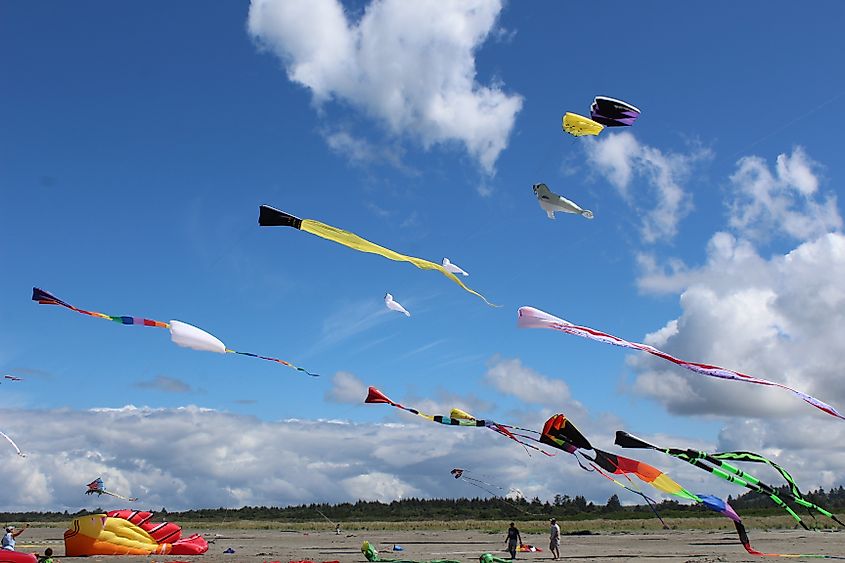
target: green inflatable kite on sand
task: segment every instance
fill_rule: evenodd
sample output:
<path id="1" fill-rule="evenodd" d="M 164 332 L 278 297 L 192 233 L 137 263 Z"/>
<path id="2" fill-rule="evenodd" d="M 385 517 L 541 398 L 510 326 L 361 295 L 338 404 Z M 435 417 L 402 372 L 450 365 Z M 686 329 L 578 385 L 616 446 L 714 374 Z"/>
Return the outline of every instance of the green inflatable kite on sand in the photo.
<path id="1" fill-rule="evenodd" d="M 379 557 L 378 552 L 370 542 L 364 541 L 361 547 L 362 552 L 368 561 L 372 562 L 393 563 L 462 563 L 458 561 L 442 559 L 423 562 L 401 559 L 383 559 Z M 490 560 L 491 562 L 497 561 L 495 558 Z"/>

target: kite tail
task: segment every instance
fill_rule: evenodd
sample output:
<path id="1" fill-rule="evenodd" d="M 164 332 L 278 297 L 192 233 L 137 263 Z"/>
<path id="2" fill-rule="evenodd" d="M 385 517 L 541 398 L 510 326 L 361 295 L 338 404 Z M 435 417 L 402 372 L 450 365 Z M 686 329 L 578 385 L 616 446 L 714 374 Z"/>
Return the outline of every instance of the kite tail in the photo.
<path id="1" fill-rule="evenodd" d="M 582 465 L 580 460 L 576 455 L 576 459 L 581 467 L 586 470 L 591 471 L 595 470 L 601 475 L 627 490 L 642 497 L 651 509 L 662 525 L 664 529 L 670 529 L 658 512 L 655 505 L 655 501 L 638 489 L 634 483 L 627 474 L 624 474 L 629 481 L 635 488 L 628 487 L 616 479 L 606 473 L 593 463 L 590 463 L 593 469 L 588 469 L 583 465 Z"/>
<path id="2" fill-rule="evenodd" d="M 300 225 L 300 229 L 325 239 L 335 242 L 362 252 L 376 254 L 391 260 L 408 262 L 421 269 L 438 271 L 466 291 L 480 298 L 488 305 L 492 307 L 501 307 L 490 302 L 481 294 L 470 288 L 456 276 L 441 265 L 430 261 L 402 254 L 374 243 L 355 234 L 311 219 L 302 219 Z"/>
<path id="3" fill-rule="evenodd" d="M 263 356 L 251 353 L 237 351 L 226 348 L 225 352 L 261 359 L 281 364 L 298 371 L 303 372 L 312 377 L 319 377 L 319 374 L 315 374 L 308 371 L 303 368 L 294 365 L 286 361 L 276 358 Z"/>
<path id="4" fill-rule="evenodd" d="M 523 446 L 530 457 L 530 452 L 528 452 L 528 448 L 538 451 L 550 457 L 555 456 L 534 445 L 522 441 L 517 436 L 528 438 L 527 436 L 517 435 L 513 433 L 505 426 L 494 423 L 489 426 L 493 430 L 513 440 Z"/>
<path id="5" fill-rule="evenodd" d="M 337 527 L 337 524 L 331 520 L 321 511 L 315 507 L 315 510 L 326 520 L 331 524 L 336 527 Z"/>
<path id="6" fill-rule="evenodd" d="M 574 324 L 533 307 L 520 307 L 518 311 L 518 326 L 522 328 L 543 328 L 555 330 L 569 334 L 621 347 L 645 352 L 670 362 L 678 366 L 702 375 L 723 379 L 776 387 L 789 391 L 810 405 L 835 417 L 845 420 L 845 416 L 831 405 L 800 391 L 781 383 L 756 377 L 723 367 L 708 364 L 692 362 L 675 357 L 652 346 L 643 343 L 628 341 L 614 335 L 588 327 Z"/>
<path id="7" fill-rule="evenodd" d="M 126 325 L 137 325 L 161 328 L 169 328 L 170 324 L 163 322 L 139 317 L 125 316 L 114 316 L 96 312 L 80 309 L 63 301 L 46 291 L 36 287 L 33 287 L 32 300 L 41 304 L 58 305 L 79 313 L 86 315 L 104 319 Z"/>
<path id="8" fill-rule="evenodd" d="M 739 539 L 744 548 L 749 554 L 754 556 L 769 557 L 802 558 L 829 559 L 845 559 L 845 557 L 822 554 L 791 554 L 769 553 L 761 552 L 755 549 L 751 546 L 749 537 L 743 524 L 735 521 L 734 522 Z"/>

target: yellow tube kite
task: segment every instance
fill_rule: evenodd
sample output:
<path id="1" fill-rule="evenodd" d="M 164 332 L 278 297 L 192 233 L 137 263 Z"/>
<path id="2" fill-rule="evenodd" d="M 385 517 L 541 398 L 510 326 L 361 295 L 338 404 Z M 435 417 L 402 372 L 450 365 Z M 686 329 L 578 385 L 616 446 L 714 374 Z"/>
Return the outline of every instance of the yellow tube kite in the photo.
<path id="1" fill-rule="evenodd" d="M 362 252 L 376 254 L 394 261 L 408 262 L 421 269 L 438 271 L 468 292 L 479 297 L 487 304 L 495 307 L 499 306 L 491 303 L 482 295 L 468 287 L 454 274 L 439 264 L 419 258 L 405 255 L 371 242 L 353 233 L 310 219 L 301 219 L 267 205 L 260 205 L 259 226 L 286 226 L 301 230 Z"/>
<path id="2" fill-rule="evenodd" d="M 562 126 L 564 131 L 574 136 L 578 136 L 591 135 L 596 136 L 604 129 L 603 125 L 586 117 L 569 112 L 567 112 L 562 119 Z"/>

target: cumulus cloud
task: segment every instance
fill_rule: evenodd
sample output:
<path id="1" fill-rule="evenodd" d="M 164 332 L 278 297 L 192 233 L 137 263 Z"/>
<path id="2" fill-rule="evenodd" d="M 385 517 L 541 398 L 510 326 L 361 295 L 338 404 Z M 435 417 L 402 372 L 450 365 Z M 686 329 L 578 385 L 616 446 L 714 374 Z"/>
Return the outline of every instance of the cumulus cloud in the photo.
<path id="1" fill-rule="evenodd" d="M 448 474 L 452 466 L 485 467 L 485 474 L 505 488 L 516 487 L 548 499 L 561 491 L 560 482 L 585 481 L 584 493 L 603 500 L 609 496 L 606 484 L 568 463 L 535 462 L 510 441 L 483 428 L 457 428 L 435 425 L 423 420 L 388 424 L 363 424 L 316 420 L 261 421 L 255 418 L 200 408 L 153 409 L 128 406 L 115 409 L 78 410 L 4 411 L 9 418 L 4 430 L 21 441 L 28 458 L 19 458 L 8 448 L 1 501 L 7 510 L 75 510 L 99 506 L 106 509 L 121 507 L 120 501 L 107 497 L 92 499 L 82 494 L 87 483 L 101 475 L 111 489 L 140 498 L 138 508 L 167 508 L 173 510 L 201 507 L 296 504 L 314 502 L 339 502 L 366 499 L 389 501 L 410 496 L 437 498 L 476 495 Z"/>
<path id="2" fill-rule="evenodd" d="M 841 408 L 845 405 L 845 390 L 838 383 L 835 367 L 845 353 L 845 342 L 835 336 L 845 320 L 845 237 L 837 231 L 842 223 L 834 196 L 821 194 L 818 165 L 799 147 L 790 155 L 780 154 L 772 171 L 763 159 L 751 156 L 740 159 L 730 181 L 735 189 L 730 205 L 729 225 L 735 232 L 716 232 L 708 242 L 706 263 L 694 268 L 677 259 L 662 262 L 647 253 L 637 257 L 642 272 L 637 284 L 644 291 L 680 294 L 681 315 L 647 337 L 649 343 L 682 358 L 716 364 L 788 385 Z M 636 373 L 635 390 L 662 403 L 672 412 L 680 414 L 710 414 L 746 417 L 773 417 L 806 412 L 809 407 L 786 391 L 716 381 L 685 374 L 649 358 L 631 357 Z M 786 254 L 763 255 L 754 243 L 764 238 L 763 231 L 769 236 L 779 233 L 802 241 Z"/>
<path id="3" fill-rule="evenodd" d="M 338 0 L 252 0 L 248 18 L 248 30 L 258 44 L 277 55 L 283 62 L 289 79 L 310 89 L 316 104 L 322 107 L 332 99 L 358 109 L 383 124 L 392 135 L 413 137 L 427 149 L 436 144 L 461 143 L 487 173 L 492 173 L 498 156 L 506 147 L 516 116 L 522 105 L 522 97 L 505 93 L 499 83 L 481 84 L 476 79 L 475 52 L 496 30 L 495 25 L 502 8 L 502 0 L 433 0 L 411 3 L 400 0 L 374 0 L 366 6 L 360 19 L 351 22 Z M 340 143 L 357 154 L 359 147 L 344 143 Z"/>
<path id="4" fill-rule="evenodd" d="M 801 240 L 806 240 L 834 230 L 842 230 L 842 219 L 837 210 L 837 201 L 834 194 L 820 195 L 818 174 L 819 164 L 811 160 L 802 147 L 796 147 L 791 154 L 779 154 L 773 172 L 764 159 L 756 156 L 744 157 L 737 162 L 737 170 L 730 178 L 734 192 L 730 207 L 730 226 L 745 237 L 757 240 L 768 238 L 777 233 Z"/>
<path id="5" fill-rule="evenodd" d="M 801 245 L 785 255 L 776 255 L 767 259 L 760 256 L 751 244 L 726 233 L 718 233 L 710 240 L 707 262 L 704 266 L 671 274 L 652 273 L 645 282 L 649 287 L 670 290 L 683 288 L 680 298 L 681 315 L 647 338 L 648 343 L 684 359 L 711 363 L 787 384 L 837 406 L 845 406 L 845 391 L 839 383 L 838 365 L 845 354 L 845 340 L 835 337 L 845 321 L 845 236 L 832 232 Z M 810 408 L 788 392 L 743 384 L 722 382 L 683 373 L 656 360 L 634 356 L 631 360 L 637 371 L 635 390 L 661 402 L 672 412 L 680 414 L 713 414 L 747 416 L 781 416 Z"/>
<path id="6" fill-rule="evenodd" d="M 693 209 L 691 197 L 681 184 L 688 178 L 694 163 L 711 157 L 711 152 L 703 148 L 697 148 L 688 153 L 665 153 L 658 149 L 641 143 L 629 131 L 615 134 L 609 134 L 585 145 L 589 159 L 594 168 L 616 187 L 619 192 L 642 217 L 641 234 L 645 242 L 652 243 L 661 238 L 670 238 L 676 235 L 679 222 Z M 632 193 L 631 185 L 638 176 L 644 177 L 651 193 L 647 196 L 643 193 Z"/>
<path id="7" fill-rule="evenodd" d="M 332 380 L 332 387 L 324 393 L 324 398 L 328 401 L 336 403 L 353 404 L 362 404 L 367 395 L 367 387 L 361 380 L 354 375 L 348 372 L 337 372 Z"/>
<path id="8" fill-rule="evenodd" d="M 573 400 L 567 384 L 562 380 L 545 377 L 534 370 L 523 365 L 520 359 L 516 358 L 507 359 L 496 356 L 490 361 L 484 377 L 484 381 L 504 393 L 516 397 L 526 403 L 546 405 L 559 409 L 564 409 L 568 406 L 578 405 L 577 401 Z"/>
<path id="9" fill-rule="evenodd" d="M 359 499 L 387 501 L 406 497 L 448 498 L 481 494 L 448 474 L 452 467 L 483 468 L 486 480 L 505 489 L 518 488 L 527 496 L 550 500 L 557 494 L 571 494 L 573 490 L 596 502 L 604 502 L 611 494 L 620 494 L 624 502 L 637 502 L 637 497 L 623 494 L 602 477 L 581 470 L 571 456 L 562 453 L 554 458 L 526 455 L 525 451 L 501 436 L 482 428 L 451 428 L 397 413 L 396 421 L 388 424 L 316 420 L 261 421 L 256 418 L 191 406 L 171 409 L 129 407 L 82 410 L 5 410 L 8 420 L 3 429 L 18 440 L 29 456 L 22 460 L 8 447 L 4 474 L 5 487 L 0 492 L 0 500 L 8 511 L 102 509 L 123 508 L 121 501 L 107 497 L 92 499 L 82 494 L 88 482 L 100 475 L 115 492 L 140 497 L 137 508 L 179 510 L 202 507 L 297 504 L 315 502 L 353 502 Z M 642 436 L 661 444 L 688 446 L 704 450 L 739 447 L 760 450 L 787 466 L 804 489 L 834 486 L 845 468 L 845 458 L 824 450 L 845 437 L 839 421 L 795 425 L 785 420 L 728 428 L 716 444 L 670 435 Z M 691 490 L 706 490 L 718 495 L 737 494 L 739 490 L 694 468 L 678 463 L 667 469 L 675 479 Z M 624 426 L 614 417 L 596 420 L 577 418 L 578 427 L 596 444 L 611 444 L 613 430 Z M 667 460 L 655 452 L 637 451 L 635 457 L 664 468 Z M 649 495 L 660 498 L 660 493 L 646 488 Z M 781 449 L 772 446 L 772 441 L 781 442 Z"/>

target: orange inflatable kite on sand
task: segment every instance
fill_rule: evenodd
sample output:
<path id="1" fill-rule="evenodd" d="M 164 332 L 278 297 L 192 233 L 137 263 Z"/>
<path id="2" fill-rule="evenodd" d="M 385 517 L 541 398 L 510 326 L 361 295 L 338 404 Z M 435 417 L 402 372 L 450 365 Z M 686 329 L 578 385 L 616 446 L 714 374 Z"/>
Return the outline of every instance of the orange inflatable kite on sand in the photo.
<path id="1" fill-rule="evenodd" d="M 194 555 L 205 553 L 208 548 L 207 541 L 196 533 L 186 538 L 181 538 L 181 527 L 176 524 L 167 522 L 161 523 L 151 522 L 152 513 L 132 510 L 119 510 L 101 514 L 84 516 L 74 519 L 70 528 L 64 534 L 66 556 L 73 557 L 96 555 L 147 555 L 151 554 Z"/>

